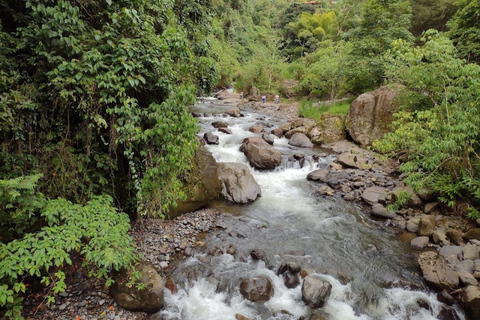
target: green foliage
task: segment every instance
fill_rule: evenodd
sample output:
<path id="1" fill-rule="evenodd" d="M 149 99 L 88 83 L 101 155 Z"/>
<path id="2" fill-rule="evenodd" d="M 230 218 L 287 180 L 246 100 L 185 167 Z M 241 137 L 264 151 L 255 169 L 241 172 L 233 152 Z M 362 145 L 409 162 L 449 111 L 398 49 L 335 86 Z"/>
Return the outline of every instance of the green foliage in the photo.
<path id="1" fill-rule="evenodd" d="M 41 283 L 50 288 L 49 304 L 54 301 L 53 295 L 66 290 L 65 277 L 62 267 L 72 264 L 71 254 L 77 252 L 85 258 L 83 266 L 90 270 L 90 274 L 107 279 L 107 283 L 112 283 L 108 276 L 108 271 L 131 267 L 139 258 L 133 247 L 133 239 L 126 234 L 130 227 L 128 215 L 119 212 L 112 206 L 113 202 L 109 196 L 94 197 L 84 206 L 72 203 L 64 199 L 45 200 L 42 194 L 35 191 L 35 185 L 39 178 L 38 175 L 8 180 L 0 180 L 2 207 L 2 217 L 16 209 L 12 225 L 16 224 L 23 228 L 29 224 L 22 221 L 20 217 L 44 221 L 45 226 L 38 231 L 25 233 L 18 239 L 0 243 L 0 306 L 9 309 L 7 316 L 18 319 L 22 293 L 26 293 L 26 282 L 33 278 L 41 279 Z M 20 230 L 15 231 L 20 235 Z"/>
<path id="2" fill-rule="evenodd" d="M 299 91 L 305 95 L 315 96 L 321 98 L 334 99 L 342 95 L 348 90 L 345 86 L 346 81 L 344 69 L 341 67 L 346 64 L 352 48 L 351 44 L 343 41 L 334 42 L 329 40 L 322 42 L 320 48 L 305 57 L 304 62 L 305 66 L 304 71 L 298 78 L 299 82 Z"/>
<path id="3" fill-rule="evenodd" d="M 396 211 L 403 207 L 405 204 L 409 202 L 412 196 L 412 194 L 406 191 L 401 191 L 398 195 L 398 196 L 394 203 L 387 206 L 387 210 L 391 210 Z"/>
<path id="4" fill-rule="evenodd" d="M 457 8 L 456 4 L 457 0 L 412 0 L 411 3 L 413 14 L 411 31 L 416 36 L 420 36 L 425 31 L 431 29 L 435 29 L 439 31 L 446 31 L 446 24 L 456 12 Z"/>
<path id="5" fill-rule="evenodd" d="M 41 175 L 22 177 L 10 180 L 0 180 L 0 242 L 8 242 L 21 235 L 27 230 L 33 226 L 37 221 L 35 214 L 44 204 L 45 201 L 44 196 L 36 192 L 35 187 Z"/>
<path id="6" fill-rule="evenodd" d="M 324 103 L 319 105 L 315 105 L 311 100 L 303 100 L 298 110 L 298 114 L 303 117 L 313 119 L 318 123 L 322 118 L 322 114 L 325 113 L 334 115 L 338 115 L 345 116 L 348 112 L 350 108 L 350 101 L 341 101 L 330 104 Z"/>
<path id="7" fill-rule="evenodd" d="M 188 166 L 196 148 L 195 121 L 188 112 L 189 105 L 193 103 L 196 93 L 208 92 L 220 79 L 214 62 L 220 58 L 210 55 L 211 22 L 213 11 L 210 1 L 170 0 L 139 2 L 135 0 L 115 1 L 84 1 L 80 2 L 37 0 L 26 0 L 22 6 L 7 2 L 6 20 L 11 21 L 6 32 L 4 20 L 0 32 L 0 77 L 7 80 L 0 85 L 0 138 L 2 142 L 1 159 L 5 164 L 0 173 L 3 178 L 42 172 L 41 188 L 49 197 L 59 196 L 82 202 L 88 201 L 92 195 L 106 193 L 120 200 L 122 206 L 134 212 L 158 214 L 181 198 L 180 182 L 188 172 Z"/>
<path id="8" fill-rule="evenodd" d="M 292 30 L 295 37 L 288 40 L 296 44 L 291 51 L 293 55 L 303 57 L 305 52 L 312 52 L 319 46 L 321 41 L 334 36 L 337 35 L 338 29 L 336 16 L 334 12 L 316 13 L 302 12 L 296 21 L 288 24 L 288 28 Z"/>
<path id="9" fill-rule="evenodd" d="M 459 9 L 448 23 L 450 30 L 449 34 L 451 38 L 456 46 L 461 57 L 467 59 L 467 61 L 474 63 L 480 63 L 480 0 L 460 0 L 457 4 Z"/>
<path id="10" fill-rule="evenodd" d="M 480 65 L 469 64 L 455 56 L 455 48 L 450 40 L 433 31 L 426 32 L 425 44 L 421 47 L 413 47 L 404 41 L 399 40 L 394 43 L 394 49 L 388 59 L 390 61 L 387 73 L 391 81 L 403 83 L 411 90 L 428 97 L 433 107 L 418 106 L 417 108 L 407 108 L 399 112 L 393 125 L 394 132 L 385 135 L 382 141 L 376 143 L 375 147 L 384 152 L 396 153 L 406 149 L 409 161 L 402 165 L 400 169 L 410 174 L 406 181 L 414 188 L 429 187 L 439 194 L 442 201 L 453 207 L 458 199 L 462 199 L 468 203 L 474 217 L 480 201 L 480 153 L 480 125 Z"/>
<path id="11" fill-rule="evenodd" d="M 369 0 L 364 6 L 361 25 L 356 28 L 344 33 L 343 37 L 352 42 L 353 46 L 350 56 L 344 65 L 345 75 L 347 81 L 346 85 L 351 92 L 359 94 L 372 89 L 381 84 L 384 80 L 385 64 L 383 60 L 383 56 L 391 47 L 392 42 L 398 39 L 402 39 L 408 42 L 413 41 L 413 35 L 409 32 L 411 17 L 411 8 L 408 1 L 398 0 L 387 1 L 385 0 Z"/>

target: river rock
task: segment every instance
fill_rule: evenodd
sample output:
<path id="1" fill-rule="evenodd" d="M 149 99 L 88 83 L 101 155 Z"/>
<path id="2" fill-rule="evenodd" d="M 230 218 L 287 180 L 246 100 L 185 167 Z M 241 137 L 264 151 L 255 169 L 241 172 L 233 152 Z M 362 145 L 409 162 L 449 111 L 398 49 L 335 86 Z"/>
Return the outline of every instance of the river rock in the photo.
<path id="1" fill-rule="evenodd" d="M 319 308 L 323 306 L 331 294 L 332 286 L 330 283 L 319 276 L 313 274 L 305 277 L 302 287 L 302 300 L 309 306 L 313 308 Z"/>
<path id="2" fill-rule="evenodd" d="M 221 184 L 218 175 L 218 164 L 210 152 L 203 147 L 202 147 L 197 150 L 193 160 L 193 164 L 189 178 L 185 183 L 183 189 L 187 199 L 183 201 L 177 201 L 177 206 L 169 208 L 166 218 L 171 219 L 185 213 L 194 211 L 208 204 L 219 196 L 221 191 Z"/>
<path id="3" fill-rule="evenodd" d="M 318 124 L 317 124 L 311 128 L 308 134 L 311 140 L 315 144 L 326 144 L 335 142 L 340 141 L 346 139 L 346 133 L 345 129 L 344 118 L 340 116 L 336 115 L 332 115 L 327 113 L 323 113 L 320 120 Z"/>
<path id="4" fill-rule="evenodd" d="M 393 116 L 399 105 L 396 99 L 403 90 L 405 86 L 397 85 L 391 86 L 384 86 L 374 91 L 362 94 L 352 102 L 351 106 L 346 118 L 346 125 L 347 129 L 354 141 L 363 146 L 371 145 L 374 141 L 381 138 L 383 134 L 389 131 L 393 120 Z"/>
<path id="5" fill-rule="evenodd" d="M 447 230 L 447 236 L 453 244 L 458 245 L 464 245 L 465 243 L 463 239 L 462 234 L 459 230 L 451 228 Z"/>
<path id="6" fill-rule="evenodd" d="M 433 203 L 429 203 L 425 204 L 424 208 L 424 212 L 425 214 L 429 214 L 433 212 L 439 207 L 439 203 L 437 202 L 431 202 Z"/>
<path id="7" fill-rule="evenodd" d="M 210 145 L 218 145 L 219 143 L 219 137 L 212 133 L 208 132 L 206 133 L 205 133 L 203 137 L 206 143 Z"/>
<path id="8" fill-rule="evenodd" d="M 323 169 L 318 169 L 309 173 L 307 176 L 307 180 L 312 181 L 316 181 L 325 182 L 326 184 L 327 180 L 328 182 L 327 177 L 329 170 L 325 168 Z"/>
<path id="9" fill-rule="evenodd" d="M 418 216 L 417 216 L 409 219 L 406 223 L 406 228 L 409 232 L 416 233 L 418 230 L 418 226 L 420 221 L 420 217 Z"/>
<path id="10" fill-rule="evenodd" d="M 261 196 L 261 190 L 259 185 L 255 180 L 250 170 L 246 165 L 238 163 L 219 163 L 218 175 L 222 185 L 221 195 L 228 201 L 243 204 L 252 202 Z"/>
<path id="11" fill-rule="evenodd" d="M 288 288 L 296 288 L 300 283 L 300 279 L 298 273 L 293 273 L 289 271 L 288 271 L 282 274 L 282 276 L 284 281 L 284 285 Z"/>
<path id="12" fill-rule="evenodd" d="M 271 129 L 271 134 L 272 134 L 278 137 L 279 138 L 281 138 L 283 135 L 283 130 L 280 128 L 276 128 L 272 130 Z"/>
<path id="13" fill-rule="evenodd" d="M 340 154 L 336 160 L 339 163 L 343 166 L 348 168 L 352 168 L 366 170 L 370 169 L 371 166 L 367 164 L 367 159 L 359 155 L 350 153 L 351 152 L 346 152 L 341 154 Z"/>
<path id="14" fill-rule="evenodd" d="M 458 274 L 449 267 L 447 263 L 443 257 L 434 252 L 429 251 L 421 253 L 418 259 L 419 264 L 426 282 L 429 286 L 438 291 L 443 290 L 452 290 L 456 289 L 459 285 L 459 278 Z"/>
<path id="15" fill-rule="evenodd" d="M 271 146 L 260 137 L 251 137 L 243 140 L 240 150 L 244 153 L 247 158 L 252 166 L 258 169 L 273 169 L 280 165 L 282 160 L 280 151 Z"/>
<path id="16" fill-rule="evenodd" d="M 467 314 L 472 320 L 475 319 L 480 319 L 480 287 L 476 286 L 468 286 L 463 292 L 461 296 L 462 303 L 465 309 Z"/>
<path id="17" fill-rule="evenodd" d="M 268 301 L 272 297 L 274 293 L 274 289 L 272 285 L 271 281 L 268 277 L 264 276 L 257 276 L 255 277 L 247 278 L 242 281 L 240 285 L 240 292 L 244 298 L 253 302 Z"/>
<path id="18" fill-rule="evenodd" d="M 418 229 L 417 233 L 421 236 L 429 236 L 433 233 L 435 226 L 435 217 L 431 215 L 424 215 L 420 217 L 420 220 L 418 225 Z"/>
<path id="19" fill-rule="evenodd" d="M 420 236 L 422 237 L 417 237 L 411 240 L 410 244 L 413 249 L 422 249 L 426 247 L 429 242 L 429 238 L 424 236 Z"/>
<path id="20" fill-rule="evenodd" d="M 472 244 L 467 244 L 462 248 L 463 252 L 463 255 L 464 259 L 475 260 L 480 258 L 479 251 L 480 253 L 480 247 L 477 246 Z"/>
<path id="21" fill-rule="evenodd" d="M 251 320 L 251 319 L 246 317 L 242 315 L 237 313 L 235 316 L 235 319 L 238 320 Z"/>
<path id="22" fill-rule="evenodd" d="M 381 195 L 385 196 L 386 194 L 386 190 L 380 187 L 368 187 L 370 188 L 366 188 L 362 194 L 362 198 L 367 204 L 372 205 L 373 205 L 379 202 L 379 199 Z"/>
<path id="23" fill-rule="evenodd" d="M 473 228 L 469 230 L 462 236 L 467 240 L 479 240 L 480 242 L 480 228 Z"/>
<path id="24" fill-rule="evenodd" d="M 315 191 L 315 194 L 323 196 L 324 195 L 326 195 L 333 196 L 335 191 L 330 187 L 326 185 L 324 185 L 320 187 Z"/>
<path id="25" fill-rule="evenodd" d="M 254 125 L 252 125 L 249 129 L 250 132 L 257 134 L 261 133 L 264 129 L 264 126 L 256 124 Z"/>
<path id="26" fill-rule="evenodd" d="M 295 133 L 290 139 L 288 143 L 289 143 L 289 145 L 300 147 L 307 148 L 313 147 L 313 145 L 305 134 L 301 133 Z"/>
<path id="27" fill-rule="evenodd" d="M 274 136 L 276 135 L 270 134 L 263 133 L 262 136 L 263 140 L 265 140 L 268 144 L 273 145 L 275 140 L 278 137 Z"/>
<path id="28" fill-rule="evenodd" d="M 219 128 L 218 131 L 226 134 L 232 134 L 232 131 L 228 128 Z"/>
<path id="29" fill-rule="evenodd" d="M 393 219 L 397 216 L 394 211 L 387 210 L 382 204 L 377 203 L 372 206 L 371 214 L 376 217 L 384 218 Z"/>
<path id="30" fill-rule="evenodd" d="M 449 256 L 453 256 L 457 257 L 460 261 L 463 257 L 463 251 L 461 246 L 444 246 L 439 250 L 439 254 L 444 257 Z"/>
<path id="31" fill-rule="evenodd" d="M 293 126 L 291 122 L 286 122 L 288 123 L 283 123 L 279 125 L 279 127 L 282 131 L 283 133 L 284 134 L 293 129 Z"/>
<path id="32" fill-rule="evenodd" d="M 446 234 L 446 232 L 445 228 L 436 228 L 432 234 L 432 238 L 434 243 L 437 244 L 444 246 L 450 245 L 450 242 Z"/>
<path id="33" fill-rule="evenodd" d="M 285 133 L 285 137 L 288 139 L 291 139 L 293 135 L 297 134 L 295 133 L 300 133 L 305 135 L 306 136 L 308 135 L 309 129 L 305 127 L 301 126 L 302 127 L 295 128 Z"/>
<path id="34" fill-rule="evenodd" d="M 232 117 L 241 117 L 241 113 L 239 108 L 237 107 L 234 108 L 226 111 L 225 110 L 225 114 L 226 114 Z"/>
<path id="35" fill-rule="evenodd" d="M 441 302 L 446 304 L 450 306 L 454 304 L 455 302 L 455 300 L 445 289 L 437 294 L 437 299 Z"/>
<path id="36" fill-rule="evenodd" d="M 213 122 L 212 125 L 213 127 L 218 129 L 221 128 L 228 128 L 228 124 L 226 122 L 220 121 L 215 121 L 217 122 Z"/>
<path id="37" fill-rule="evenodd" d="M 165 284 L 165 288 L 166 288 L 170 290 L 172 294 L 176 294 L 178 292 L 178 288 L 177 286 L 172 279 L 168 279 Z"/>
<path id="38" fill-rule="evenodd" d="M 146 262 L 141 262 L 136 266 L 136 270 L 142 274 L 141 278 L 137 280 L 137 283 L 143 284 L 146 288 L 138 290 L 136 285 L 127 285 L 131 280 L 129 271 L 123 271 L 114 275 L 114 279 L 115 281 L 110 288 L 110 294 L 118 305 L 128 310 L 145 312 L 148 313 L 154 313 L 160 310 L 164 304 L 164 291 L 163 279 L 157 272 L 152 265 Z"/>
<path id="39" fill-rule="evenodd" d="M 469 272 L 465 270 L 464 270 L 457 271 L 457 272 L 460 278 L 460 281 L 466 286 L 471 285 L 473 285 L 477 286 L 478 284 L 478 282 L 473 275 Z"/>

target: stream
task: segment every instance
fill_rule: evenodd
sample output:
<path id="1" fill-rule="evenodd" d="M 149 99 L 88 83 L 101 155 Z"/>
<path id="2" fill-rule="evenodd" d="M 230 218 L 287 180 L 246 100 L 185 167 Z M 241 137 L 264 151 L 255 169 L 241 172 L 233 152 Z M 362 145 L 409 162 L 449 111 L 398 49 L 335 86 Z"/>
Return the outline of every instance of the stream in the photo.
<path id="1" fill-rule="evenodd" d="M 244 117 L 235 118 L 222 116 L 224 111 L 233 107 L 218 104 L 206 99 L 195 106 L 193 111 L 207 113 L 206 117 L 199 118 L 201 133 L 212 132 L 219 136 L 219 145 L 206 145 L 218 162 L 234 162 L 246 164 L 261 187 L 262 196 L 252 204 L 240 206 L 218 201 L 213 206 L 230 214 L 222 221 L 224 228 L 205 237 L 205 246 L 199 248 L 193 256 L 182 262 L 173 271 L 172 278 L 179 287 L 179 292 L 174 294 L 165 289 L 165 307 L 157 316 L 163 319 L 204 320 L 234 320 L 237 313 L 252 319 L 310 319 L 312 310 L 302 302 L 301 285 L 293 289 L 288 289 L 276 272 L 284 261 L 295 261 L 304 269 L 312 269 L 332 284 L 332 294 L 320 314 L 329 320 L 370 319 L 464 319 L 463 313 L 456 307 L 452 308 L 438 301 L 435 294 L 424 285 L 417 266 L 416 255 L 407 243 L 400 241 L 394 231 L 368 218 L 368 214 L 358 205 L 338 198 L 317 196 L 313 193 L 319 186 L 306 180 L 307 174 L 320 167 L 326 167 L 335 157 L 327 154 L 321 148 L 298 148 L 289 146 L 286 138 L 275 139 L 274 147 L 282 152 L 283 164 L 274 171 L 259 171 L 252 168 L 239 148 L 243 139 L 256 135 L 248 131 L 249 127 L 259 121 L 276 126 L 285 120 L 243 111 Z M 244 277 L 263 275 L 273 280 L 274 296 L 266 303 L 254 303 L 244 299 L 240 293 L 239 284 Z M 211 123 L 219 120 L 227 122 L 233 133 L 229 135 L 216 131 Z M 305 162 L 303 168 L 290 157 L 299 152 L 305 154 Z M 250 253 L 253 249 L 264 254 L 264 260 L 252 260 Z M 313 162 L 313 154 L 321 155 L 319 162 Z"/>

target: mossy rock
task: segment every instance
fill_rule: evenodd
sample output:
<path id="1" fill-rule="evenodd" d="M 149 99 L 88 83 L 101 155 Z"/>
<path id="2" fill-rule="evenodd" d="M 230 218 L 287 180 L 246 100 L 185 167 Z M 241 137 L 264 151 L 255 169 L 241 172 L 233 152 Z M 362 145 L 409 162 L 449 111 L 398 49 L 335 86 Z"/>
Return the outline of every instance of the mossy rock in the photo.
<path id="1" fill-rule="evenodd" d="M 188 180 L 184 182 L 184 191 L 187 197 L 186 201 L 180 201 L 176 207 L 170 209 L 166 215 L 166 218 L 173 219 L 179 215 L 197 210 L 209 204 L 213 200 L 220 196 L 221 188 L 221 183 L 218 177 L 218 164 L 210 152 L 202 147 L 197 150 L 194 160 L 192 171 Z"/>

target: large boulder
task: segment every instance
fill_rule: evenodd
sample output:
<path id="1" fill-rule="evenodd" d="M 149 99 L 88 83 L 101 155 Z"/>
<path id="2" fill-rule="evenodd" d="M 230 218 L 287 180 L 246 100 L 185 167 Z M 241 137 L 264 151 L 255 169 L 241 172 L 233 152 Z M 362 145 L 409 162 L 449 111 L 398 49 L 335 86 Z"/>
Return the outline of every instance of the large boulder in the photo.
<path id="1" fill-rule="evenodd" d="M 226 114 L 232 117 L 241 117 L 241 113 L 238 107 L 235 107 L 235 108 L 225 111 L 225 115 Z"/>
<path id="2" fill-rule="evenodd" d="M 305 134 L 301 133 L 295 133 L 290 139 L 288 143 L 289 143 L 289 145 L 306 148 L 314 147 L 310 140 Z"/>
<path id="3" fill-rule="evenodd" d="M 261 190 L 259 185 L 255 180 L 249 169 L 246 165 L 238 163 L 220 163 L 219 166 L 218 173 L 222 186 L 221 195 L 227 200 L 231 202 L 244 204 L 256 200 L 261 194 Z"/>
<path id="4" fill-rule="evenodd" d="M 439 291 L 444 290 L 450 291 L 458 288 L 459 284 L 459 275 L 449 267 L 445 259 L 436 252 L 429 251 L 420 254 L 418 261 L 424 277 L 427 284 L 434 289 Z"/>
<path id="5" fill-rule="evenodd" d="M 218 145 L 219 143 L 219 137 L 212 133 L 208 132 L 206 133 L 205 133 L 203 137 L 206 143 L 210 145 Z"/>
<path id="6" fill-rule="evenodd" d="M 342 116 L 323 113 L 320 122 L 310 129 L 309 136 L 311 140 L 314 144 L 326 144 L 335 142 L 346 139 L 345 122 Z"/>
<path id="7" fill-rule="evenodd" d="M 480 287 L 476 286 L 468 286 L 463 292 L 461 299 L 466 312 L 470 319 L 480 319 Z"/>
<path id="8" fill-rule="evenodd" d="M 270 279 L 265 276 L 257 276 L 255 277 L 247 278 L 243 279 L 240 285 L 240 292 L 244 298 L 253 302 L 268 301 L 272 297 L 274 293 L 274 289 Z"/>
<path id="9" fill-rule="evenodd" d="M 182 214 L 194 211 L 208 204 L 220 195 L 221 185 L 218 175 L 218 164 L 210 152 L 202 147 L 197 150 L 195 155 L 191 172 L 188 181 L 184 181 L 184 185 L 183 189 L 187 197 L 185 201 L 180 201 L 175 209 L 172 206 L 166 215 L 166 218 L 172 219 Z"/>
<path id="10" fill-rule="evenodd" d="M 329 173 L 329 170 L 326 168 L 322 169 L 318 169 L 309 173 L 307 176 L 307 180 L 312 181 L 316 181 L 325 182 L 325 184 L 328 180 L 327 177 Z"/>
<path id="11" fill-rule="evenodd" d="M 110 293 L 117 304 L 126 309 L 130 310 L 150 313 L 154 313 L 160 310 L 164 304 L 164 290 L 163 279 L 151 265 L 146 262 L 140 262 L 135 269 L 141 273 L 140 279 L 136 280 L 136 284 L 142 284 L 145 289 L 137 289 L 137 285 L 128 285 L 131 280 L 131 272 L 124 270 L 114 275 L 114 282 L 110 288 Z"/>
<path id="12" fill-rule="evenodd" d="M 302 287 L 302 300 L 309 306 L 313 308 L 319 308 L 323 306 L 331 294 L 332 286 L 330 283 L 319 276 L 315 275 L 310 275 L 305 278 Z"/>
<path id="13" fill-rule="evenodd" d="M 252 166 L 258 169 L 273 169 L 281 164 L 281 153 L 276 149 L 272 146 L 266 142 L 260 137 L 251 137 L 243 140 L 240 150 L 244 153 L 247 158 Z"/>
<path id="14" fill-rule="evenodd" d="M 374 141 L 381 138 L 383 134 L 389 131 L 393 119 L 393 115 L 399 106 L 397 99 L 396 99 L 405 87 L 401 85 L 393 85 L 391 86 L 384 86 L 374 91 L 362 94 L 356 99 L 352 103 L 346 119 L 346 127 L 354 141 L 363 146 L 371 145 Z"/>

